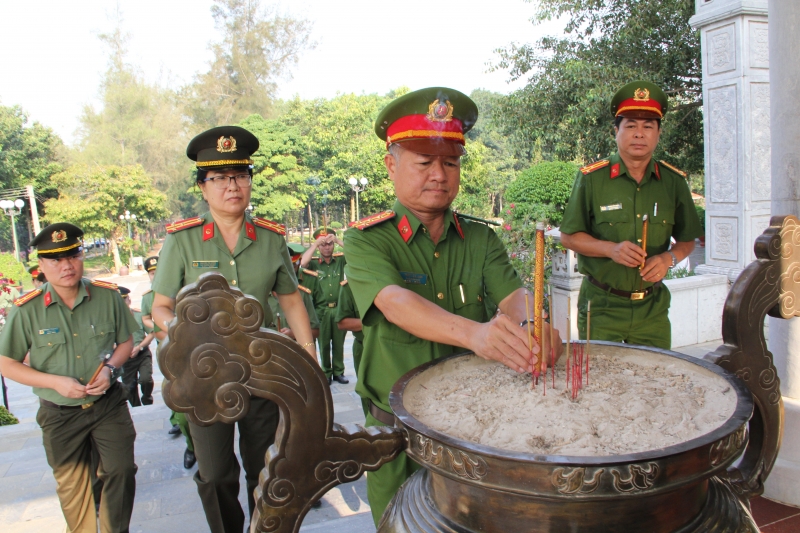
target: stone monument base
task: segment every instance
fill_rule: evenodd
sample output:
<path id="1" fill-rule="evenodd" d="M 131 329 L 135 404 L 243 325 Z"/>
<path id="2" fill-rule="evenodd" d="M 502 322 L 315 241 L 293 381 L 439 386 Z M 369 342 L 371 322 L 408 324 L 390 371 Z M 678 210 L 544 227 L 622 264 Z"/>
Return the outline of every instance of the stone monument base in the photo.
<path id="1" fill-rule="evenodd" d="M 784 432 L 780 451 L 772 471 L 765 484 L 764 497 L 794 506 L 800 506 L 800 491 L 798 491 L 798 480 L 800 480 L 800 400 L 784 396 Z"/>

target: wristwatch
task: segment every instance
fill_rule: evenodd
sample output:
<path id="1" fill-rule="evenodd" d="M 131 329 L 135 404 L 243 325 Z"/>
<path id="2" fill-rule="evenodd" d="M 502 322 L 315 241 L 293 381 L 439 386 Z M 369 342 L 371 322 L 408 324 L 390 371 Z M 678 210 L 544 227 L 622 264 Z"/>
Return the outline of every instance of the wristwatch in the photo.
<path id="1" fill-rule="evenodd" d="M 117 376 L 118 378 L 118 368 L 113 365 L 107 362 L 103 365 L 110 369 L 111 375 L 111 380 L 116 379 Z"/>
<path id="2" fill-rule="evenodd" d="M 670 267 L 670 268 L 674 268 L 675 267 L 677 263 L 677 259 L 675 255 L 672 251 L 668 251 L 672 259 L 672 263 Z"/>

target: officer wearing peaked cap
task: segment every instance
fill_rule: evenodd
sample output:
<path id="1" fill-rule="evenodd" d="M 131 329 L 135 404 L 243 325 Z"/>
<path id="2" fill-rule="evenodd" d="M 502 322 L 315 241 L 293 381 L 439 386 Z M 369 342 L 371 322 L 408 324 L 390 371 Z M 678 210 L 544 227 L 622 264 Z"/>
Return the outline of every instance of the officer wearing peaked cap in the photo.
<path id="1" fill-rule="evenodd" d="M 694 248 L 694 239 L 702 233 L 684 172 L 665 162 L 652 159 L 661 131 L 661 121 L 668 108 L 667 96 L 659 87 L 647 81 L 635 81 L 624 86 L 614 96 L 611 103 L 618 152 L 606 159 L 584 167 L 578 172 L 560 229 L 564 246 L 578 253 L 579 269 L 584 275 L 578 302 L 578 322 L 580 337 L 585 340 L 588 301 L 592 303 L 591 338 L 653 346 L 667 349 L 671 348 L 671 329 L 668 316 L 670 293 L 662 281 L 669 269 L 689 255 Z"/>
<path id="2" fill-rule="evenodd" d="M 205 272 L 215 272 L 225 277 L 230 285 L 257 299 L 263 308 L 266 327 L 273 321 L 267 299 L 274 292 L 298 343 L 304 347 L 312 357 L 316 357 L 308 316 L 297 283 L 284 236 L 286 231 L 281 224 L 248 215 L 252 182 L 252 154 L 258 150 L 259 141 L 252 133 L 238 126 L 222 126 L 204 132 L 192 139 L 187 148 L 187 155 L 197 166 L 196 183 L 210 209 L 205 214 L 171 224 L 161 252 L 153 285 L 154 297 L 152 316 L 162 338 L 174 317 L 175 299 L 180 289 L 196 281 Z M 240 467 L 233 450 L 234 425 L 221 422 L 208 426 L 198 426 L 189 422 L 198 468 L 195 479 L 209 526 L 212 533 L 231 532 L 241 533 L 245 524 L 245 516 L 238 499 Z M 268 447 L 274 442 L 279 416 L 277 405 L 265 399 L 252 398 L 248 414 L 239 421 L 241 458 L 245 471 L 249 512 L 248 517 L 252 517 L 255 505 L 253 495 Z"/>
<path id="3" fill-rule="evenodd" d="M 154 386 L 152 375 L 153 371 L 152 364 L 152 355 L 149 348 L 150 344 L 154 337 L 154 333 L 145 331 L 142 319 L 142 311 L 132 307 L 129 288 L 120 286 L 119 291 L 134 317 L 139 327 L 133 333 L 133 347 L 129 358 L 122 368 L 122 382 L 126 389 L 131 406 L 151 405 L 153 401 L 152 393 Z M 139 386 L 142 390 L 140 399 L 138 391 Z"/>
<path id="4" fill-rule="evenodd" d="M 478 112 L 472 99 L 458 91 L 441 86 L 407 93 L 387 105 L 378 115 L 375 131 L 388 147 L 384 162 L 398 198 L 391 211 L 362 219 L 345 233 L 344 248 L 347 258 L 346 274 L 364 329 L 364 349 L 358 372 L 357 393 L 370 402 L 366 426 L 394 425 L 388 399 L 390 388 L 403 374 L 423 363 L 467 349 L 483 357 L 500 361 L 519 372 L 530 371 L 540 348 L 535 344 L 533 355 L 528 348 L 527 330 L 519 325 L 527 317 L 523 285 L 510 263 L 505 248 L 495 233 L 486 224 L 460 217 L 449 208 L 459 190 L 461 157 L 465 152 L 465 133 L 476 123 Z M 419 467 L 404 454 L 367 476 L 368 496 L 376 525 L 400 485 Z M 499 303 L 502 314 L 494 318 L 486 315 L 485 297 Z M 549 328 L 545 328 L 544 350 L 549 349 Z"/>
<path id="5" fill-rule="evenodd" d="M 94 473 L 103 484 L 99 515 L 101 531 L 128 531 L 135 493 L 134 430 L 123 389 L 111 374 L 128 360 L 133 345 L 131 335 L 137 324 L 114 285 L 82 278 L 83 270 L 82 229 L 66 222 L 46 226 L 30 243 L 38 250 L 38 263 L 48 282 L 15 301 L 0 337 L 0 371 L 6 377 L 30 386 L 41 400 L 36 419 L 42 429 L 43 445 L 57 484 L 56 489 L 69 532 L 97 532 L 97 518 L 91 484 Z M 99 468 L 93 466 L 92 455 L 99 456 Z M 30 367 L 21 363 L 29 351 Z"/>

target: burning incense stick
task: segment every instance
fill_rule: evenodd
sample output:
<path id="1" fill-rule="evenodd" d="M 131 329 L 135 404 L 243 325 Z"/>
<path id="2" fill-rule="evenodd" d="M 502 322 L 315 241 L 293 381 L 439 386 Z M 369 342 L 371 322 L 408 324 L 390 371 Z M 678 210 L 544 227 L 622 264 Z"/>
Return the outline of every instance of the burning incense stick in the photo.
<path id="1" fill-rule="evenodd" d="M 529 291 L 525 290 L 525 301 L 526 317 L 526 321 L 528 341 L 528 347 L 530 352 L 532 353 L 532 340 L 531 329 L 530 310 L 529 303 L 528 292 Z M 535 366 L 532 372 L 532 388 L 534 388 L 535 382 Z"/>
<path id="2" fill-rule="evenodd" d="M 570 337 L 571 329 L 570 319 L 571 305 L 571 299 L 568 295 L 567 299 L 566 320 L 566 346 L 565 346 L 567 353 L 565 368 L 565 374 L 566 380 L 565 384 L 567 389 L 569 388 L 569 380 L 570 368 L 569 368 L 571 349 Z"/>
<path id="3" fill-rule="evenodd" d="M 641 247 L 646 255 L 647 239 L 649 224 L 648 215 L 644 213 L 642 224 L 642 234 Z M 639 267 L 640 271 L 645 265 L 645 257 Z"/>
<path id="4" fill-rule="evenodd" d="M 101 354 L 100 357 L 101 361 L 98 367 L 92 376 L 87 385 L 87 387 L 92 385 L 107 362 L 111 357 L 111 353 L 104 354 L 106 355 Z"/>
<path id="5" fill-rule="evenodd" d="M 587 323 L 586 346 L 586 383 L 588 387 L 589 381 L 589 361 L 590 347 L 590 343 L 591 335 L 590 337 L 591 317 L 591 301 L 587 301 Z"/>
<path id="6" fill-rule="evenodd" d="M 534 292 L 534 337 L 541 347 L 543 347 L 543 324 L 544 280 L 544 224 L 538 221 L 536 225 L 535 248 Z M 538 377 L 542 373 L 543 357 L 543 350 L 540 350 L 540 356 L 537 361 L 534 374 Z"/>
<path id="7" fill-rule="evenodd" d="M 550 365 L 552 376 L 552 387 L 555 388 L 555 372 L 556 374 L 555 359 L 556 350 L 555 343 L 555 338 L 554 323 L 555 317 L 553 301 L 552 284 L 550 287 L 549 299 L 550 319 L 550 346 L 551 348 L 550 353 L 551 357 L 550 361 Z"/>

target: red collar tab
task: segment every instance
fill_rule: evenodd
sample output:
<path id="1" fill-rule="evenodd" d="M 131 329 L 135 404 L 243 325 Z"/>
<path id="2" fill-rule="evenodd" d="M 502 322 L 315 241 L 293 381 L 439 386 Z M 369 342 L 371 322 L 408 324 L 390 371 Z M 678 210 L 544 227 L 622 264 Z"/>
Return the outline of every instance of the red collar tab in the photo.
<path id="1" fill-rule="evenodd" d="M 660 172 L 658 163 L 656 161 L 654 164 L 654 168 L 656 176 L 659 181 L 661 180 Z"/>
<path id="2" fill-rule="evenodd" d="M 211 222 L 209 223 L 204 225 L 203 228 L 203 241 L 207 241 L 213 238 L 214 236 L 214 224 L 215 223 Z"/>
<path id="3" fill-rule="evenodd" d="M 52 297 L 50 292 L 48 291 L 49 292 L 45 293 L 44 299 L 44 303 L 45 307 L 49 307 L 49 306 L 52 302 Z"/>
<path id="4" fill-rule="evenodd" d="M 249 222 L 246 221 L 245 224 L 246 237 L 252 241 L 256 241 L 257 239 L 256 233 L 254 225 Z"/>
<path id="5" fill-rule="evenodd" d="M 613 179 L 619 176 L 620 172 L 620 165 L 621 164 L 617 163 L 611 166 L 610 175 L 611 179 Z"/>
<path id="6" fill-rule="evenodd" d="M 464 237 L 464 236 L 462 228 L 461 228 L 459 220 L 456 213 L 454 211 L 453 215 L 455 228 L 462 239 L 463 241 Z"/>
<path id="7" fill-rule="evenodd" d="M 403 215 L 398 225 L 397 229 L 405 243 L 408 243 L 413 234 L 413 231 L 406 215 Z"/>

